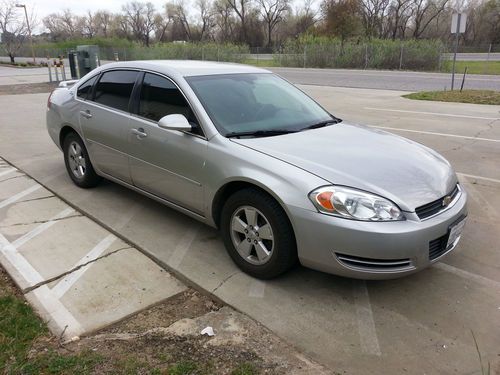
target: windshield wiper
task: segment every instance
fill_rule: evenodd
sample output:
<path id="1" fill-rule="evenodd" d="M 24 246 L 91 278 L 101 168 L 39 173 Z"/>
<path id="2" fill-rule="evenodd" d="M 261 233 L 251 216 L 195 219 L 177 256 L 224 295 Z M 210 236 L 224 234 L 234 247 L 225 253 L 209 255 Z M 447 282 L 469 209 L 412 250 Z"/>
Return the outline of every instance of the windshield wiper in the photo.
<path id="1" fill-rule="evenodd" d="M 280 135 L 285 134 L 294 133 L 298 132 L 296 130 L 280 129 L 276 129 L 272 130 L 259 130 L 255 131 L 237 132 L 231 132 L 225 135 L 227 138 L 231 138 L 244 136 L 261 137 Z"/>
<path id="2" fill-rule="evenodd" d="M 320 122 L 313 124 L 301 129 L 300 131 L 319 128 L 324 127 L 330 125 L 336 124 L 341 122 L 342 120 L 337 118 L 333 118 L 333 119 Z"/>

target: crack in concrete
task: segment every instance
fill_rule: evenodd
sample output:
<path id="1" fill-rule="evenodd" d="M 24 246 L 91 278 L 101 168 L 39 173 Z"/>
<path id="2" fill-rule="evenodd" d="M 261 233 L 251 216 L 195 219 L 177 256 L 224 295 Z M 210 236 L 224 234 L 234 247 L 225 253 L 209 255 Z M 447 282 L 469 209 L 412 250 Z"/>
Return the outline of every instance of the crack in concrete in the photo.
<path id="1" fill-rule="evenodd" d="M 499 120 L 495 119 L 486 124 L 487 129 L 482 129 L 475 133 L 472 137 L 477 138 L 484 132 L 489 131 L 493 129 L 493 124 L 497 121 Z M 465 142 L 459 146 L 451 148 L 451 151 L 459 151 L 465 147 L 466 146 L 470 146 L 474 145 L 479 141 L 481 140 L 477 139 L 474 139 L 476 140 L 473 140 L 469 143 Z"/>
<path id="2" fill-rule="evenodd" d="M 41 197 L 28 199 L 16 202 L 19 203 L 28 202 L 33 201 L 42 200 L 50 198 L 55 198 L 55 195 L 48 195 L 50 196 L 45 196 Z"/>
<path id="3" fill-rule="evenodd" d="M 49 222 L 54 222 L 68 219 L 78 217 L 82 217 L 85 215 L 79 214 L 75 214 L 73 215 L 72 215 L 60 218 L 51 219 L 35 221 L 30 222 L 26 223 L 17 223 L 6 225 L 0 225 L 0 228 L 8 228 L 18 226 L 22 226 L 36 224 L 43 224 Z"/>
<path id="4" fill-rule="evenodd" d="M 33 285 L 22 290 L 22 293 L 25 294 L 30 292 L 42 286 L 64 277 L 90 264 L 124 250 L 129 249 L 134 249 L 130 246 L 126 246 L 112 251 L 104 255 L 98 257 L 87 262 L 81 264 L 69 270 L 64 272 L 61 274 L 50 278 Z"/>
<path id="5" fill-rule="evenodd" d="M 241 271 L 235 271 L 235 272 L 228 276 L 219 283 L 219 285 L 212 290 L 211 293 L 214 293 L 221 287 L 229 280 L 234 276 L 237 274 L 241 273 Z"/>
<path id="6" fill-rule="evenodd" d="M 10 180 L 15 179 L 21 177 L 25 177 L 25 175 L 23 174 L 20 175 L 11 177 L 3 179 L 0 180 L 0 183 Z"/>

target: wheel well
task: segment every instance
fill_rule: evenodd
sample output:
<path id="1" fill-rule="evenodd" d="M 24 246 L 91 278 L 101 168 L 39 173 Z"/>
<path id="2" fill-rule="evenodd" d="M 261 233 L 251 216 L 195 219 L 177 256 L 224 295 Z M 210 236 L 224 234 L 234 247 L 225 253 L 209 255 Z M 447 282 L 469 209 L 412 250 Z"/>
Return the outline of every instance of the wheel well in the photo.
<path id="1" fill-rule="evenodd" d="M 271 194 L 264 189 L 252 183 L 243 181 L 233 181 L 235 182 L 230 182 L 225 185 L 218 190 L 214 197 L 212 205 L 212 216 L 215 223 L 218 228 L 220 225 L 221 215 L 224 204 L 229 197 L 236 192 L 243 189 L 248 188 L 252 188 L 260 191 L 270 196 L 276 200 Z M 280 202 L 277 203 L 281 206 Z"/>
<path id="2" fill-rule="evenodd" d="M 65 125 L 61 130 L 59 136 L 59 143 L 62 149 L 63 147 L 63 143 L 65 138 L 68 134 L 73 132 L 74 133 L 78 135 L 78 134 L 71 126 Z"/>

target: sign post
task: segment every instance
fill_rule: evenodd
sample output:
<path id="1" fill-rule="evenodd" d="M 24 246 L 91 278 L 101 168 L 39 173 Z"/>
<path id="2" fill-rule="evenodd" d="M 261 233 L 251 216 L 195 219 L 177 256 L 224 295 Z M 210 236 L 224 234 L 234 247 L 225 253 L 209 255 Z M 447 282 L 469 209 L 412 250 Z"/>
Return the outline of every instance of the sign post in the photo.
<path id="1" fill-rule="evenodd" d="M 455 70 L 457 50 L 458 50 L 459 38 L 460 33 L 464 33 L 466 29 L 466 25 L 467 15 L 466 13 L 453 13 L 452 18 L 451 29 L 451 33 L 455 35 L 455 41 L 453 61 L 452 70 L 452 74 L 451 89 L 453 92 L 454 86 Z"/>

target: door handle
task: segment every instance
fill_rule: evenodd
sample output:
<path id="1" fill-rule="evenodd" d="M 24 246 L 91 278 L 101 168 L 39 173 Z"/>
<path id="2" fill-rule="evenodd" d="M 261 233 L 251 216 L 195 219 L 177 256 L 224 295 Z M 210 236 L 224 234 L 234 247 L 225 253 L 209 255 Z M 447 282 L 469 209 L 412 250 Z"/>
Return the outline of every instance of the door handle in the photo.
<path id="1" fill-rule="evenodd" d="M 143 128 L 138 128 L 140 129 L 131 129 L 132 134 L 136 135 L 139 138 L 143 138 L 147 137 L 147 133 L 145 133 Z"/>
<path id="2" fill-rule="evenodd" d="M 84 117 L 88 119 L 92 118 L 92 115 L 89 110 L 84 110 L 86 111 L 81 110 L 83 111 L 80 111 L 80 114 Z"/>

